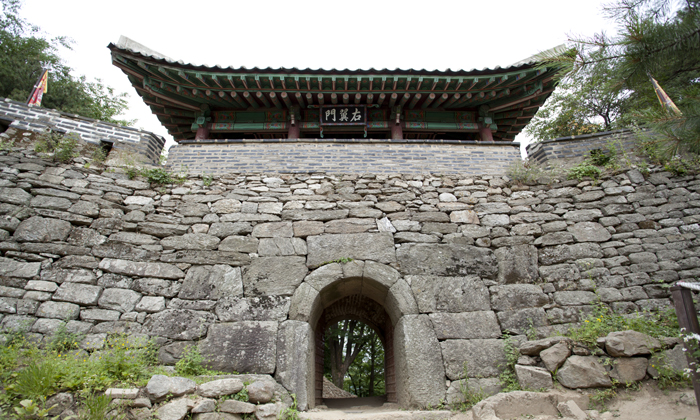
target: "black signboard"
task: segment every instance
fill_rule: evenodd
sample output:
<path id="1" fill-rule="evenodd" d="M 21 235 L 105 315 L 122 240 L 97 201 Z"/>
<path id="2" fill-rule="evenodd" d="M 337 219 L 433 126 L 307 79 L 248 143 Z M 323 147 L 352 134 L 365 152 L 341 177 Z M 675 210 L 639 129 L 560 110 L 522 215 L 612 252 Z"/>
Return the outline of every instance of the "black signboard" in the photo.
<path id="1" fill-rule="evenodd" d="M 320 124 L 328 126 L 357 125 L 366 125 L 367 122 L 366 105 L 339 105 L 335 106 L 320 106 Z"/>

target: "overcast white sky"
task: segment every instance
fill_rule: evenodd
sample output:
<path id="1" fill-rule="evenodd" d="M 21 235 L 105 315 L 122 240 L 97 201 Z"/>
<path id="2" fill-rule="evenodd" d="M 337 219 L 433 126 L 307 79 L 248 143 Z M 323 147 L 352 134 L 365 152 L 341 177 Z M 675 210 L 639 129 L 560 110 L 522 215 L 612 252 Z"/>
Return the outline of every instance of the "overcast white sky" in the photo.
<path id="1" fill-rule="evenodd" d="M 361 68 L 467 69 L 506 66 L 567 41 L 569 35 L 591 35 L 610 26 L 602 15 L 603 0 L 519 0 L 463 1 L 325 0 L 253 0 L 247 1 L 121 0 L 117 2 L 94 0 L 25 0 L 20 15 L 50 35 L 71 37 L 75 42 L 72 51 L 62 51 L 61 55 L 77 74 L 101 79 L 104 83 L 130 95 L 129 110 L 125 118 L 138 120 L 135 126 L 171 138 L 132 88 L 125 74 L 112 65 L 107 45 L 124 35 L 171 58 L 189 63 L 240 67 Z"/>

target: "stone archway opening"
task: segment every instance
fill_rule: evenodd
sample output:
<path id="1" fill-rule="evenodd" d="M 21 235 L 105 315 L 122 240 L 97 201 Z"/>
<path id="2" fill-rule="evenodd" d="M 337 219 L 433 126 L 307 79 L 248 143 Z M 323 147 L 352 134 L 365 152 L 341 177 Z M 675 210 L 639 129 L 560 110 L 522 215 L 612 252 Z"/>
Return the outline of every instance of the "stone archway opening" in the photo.
<path id="1" fill-rule="evenodd" d="M 381 338 L 385 355 L 384 366 L 386 402 L 397 402 L 394 341 L 394 328 L 403 311 L 400 303 L 391 298 L 390 288 L 398 279 L 398 274 L 395 270 L 376 263 L 352 262 L 345 267 L 345 276 L 339 276 L 321 288 L 316 305 L 311 314 L 311 327 L 314 332 L 314 399 L 316 404 L 323 404 L 324 331 L 338 321 L 350 319 L 363 322 L 376 331 Z M 357 273 L 350 273 L 349 269 L 354 267 L 363 268 Z"/>
<path id="2" fill-rule="evenodd" d="M 366 326 L 368 330 L 373 330 L 366 337 L 378 337 L 383 354 L 381 365 L 376 365 L 369 374 L 370 378 L 384 385 L 382 394 L 364 395 L 359 396 L 373 398 L 374 402 L 382 403 L 386 401 L 396 402 L 393 342 L 393 326 L 390 318 L 383 306 L 365 295 L 359 294 L 353 294 L 340 299 L 326 307 L 319 318 L 316 328 L 316 403 L 323 401 L 329 406 L 328 395 L 324 399 L 323 390 L 324 363 L 328 367 L 332 358 L 329 348 L 333 346 L 333 341 L 339 339 L 335 326 L 342 322 L 344 326 L 352 325 L 362 327 Z M 363 361 L 357 359 L 352 363 L 360 363 Z M 372 346 L 368 341 L 365 346 Z"/>

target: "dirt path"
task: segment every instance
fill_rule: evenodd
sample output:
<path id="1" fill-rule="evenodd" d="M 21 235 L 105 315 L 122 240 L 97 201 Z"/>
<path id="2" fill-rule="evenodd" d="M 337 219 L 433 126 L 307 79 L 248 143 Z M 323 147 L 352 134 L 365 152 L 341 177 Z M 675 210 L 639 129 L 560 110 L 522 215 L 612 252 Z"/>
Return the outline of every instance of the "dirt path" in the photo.
<path id="1" fill-rule="evenodd" d="M 696 405 L 687 405 L 694 400 L 694 394 L 692 389 L 687 389 L 671 391 L 662 391 L 653 383 L 645 383 L 639 390 L 633 391 L 624 390 L 618 391 L 618 397 L 606 403 L 604 407 L 587 411 L 590 420 L 700 420 L 700 415 Z M 385 404 L 379 407 L 366 405 L 350 406 L 340 409 L 317 408 L 310 412 L 302 413 L 301 418 L 311 420 L 441 420 L 445 419 L 456 420 L 473 420 L 472 412 L 428 411 L 401 411 L 396 404 Z M 531 416 L 523 415 L 517 419 L 546 420 L 559 420 L 559 417 L 549 416 Z"/>

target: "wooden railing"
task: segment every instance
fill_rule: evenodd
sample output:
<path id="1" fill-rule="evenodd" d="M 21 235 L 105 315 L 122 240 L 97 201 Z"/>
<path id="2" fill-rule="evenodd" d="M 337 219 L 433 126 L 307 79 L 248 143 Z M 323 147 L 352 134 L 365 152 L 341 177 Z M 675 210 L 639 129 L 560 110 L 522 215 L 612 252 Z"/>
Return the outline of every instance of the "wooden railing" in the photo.
<path id="1" fill-rule="evenodd" d="M 676 313 L 683 336 L 683 345 L 690 370 L 690 374 L 699 411 L 700 411 L 700 373 L 697 372 L 700 368 L 700 362 L 696 355 L 696 351 L 700 349 L 700 326 L 693 300 L 691 290 L 700 291 L 700 283 L 678 282 L 671 289 L 673 299 Z"/>

